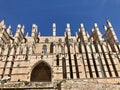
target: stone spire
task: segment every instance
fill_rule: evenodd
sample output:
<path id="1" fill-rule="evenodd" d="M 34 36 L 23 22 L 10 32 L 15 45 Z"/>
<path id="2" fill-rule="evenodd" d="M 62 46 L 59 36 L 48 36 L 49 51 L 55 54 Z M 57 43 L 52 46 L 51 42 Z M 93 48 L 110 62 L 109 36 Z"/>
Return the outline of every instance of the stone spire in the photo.
<path id="1" fill-rule="evenodd" d="M 19 33 L 21 32 L 21 26 L 22 25 L 18 24 L 17 29 L 15 35 L 15 37 L 19 37 Z"/>
<path id="2" fill-rule="evenodd" d="M 94 29 L 98 31 L 99 31 L 99 29 L 97 23 L 94 23 Z"/>
<path id="3" fill-rule="evenodd" d="M 24 36 L 24 30 L 25 26 L 23 25 L 21 29 L 21 30 Z"/>
<path id="4" fill-rule="evenodd" d="M 28 37 L 29 33 L 27 32 L 25 37 Z"/>
<path id="5" fill-rule="evenodd" d="M 94 32 L 94 28 L 93 27 L 91 31 Z"/>
<path id="6" fill-rule="evenodd" d="M 112 27 L 112 25 L 110 21 L 109 20 L 109 19 L 106 20 L 108 27 Z"/>
<path id="7" fill-rule="evenodd" d="M 82 22 L 80 25 L 80 29 L 85 31 L 84 26 L 84 24 Z"/>
<path id="8" fill-rule="evenodd" d="M 36 37 L 37 36 L 38 28 L 36 24 L 33 24 L 32 27 L 32 32 L 31 36 Z"/>
<path id="9" fill-rule="evenodd" d="M 107 19 L 107 21 L 106 21 L 108 26 L 107 30 L 108 29 L 106 33 L 106 37 L 107 37 L 109 42 L 112 44 L 114 43 L 112 42 L 118 43 L 119 42 L 114 30 L 110 21 Z"/>
<path id="10" fill-rule="evenodd" d="M 10 25 L 7 30 L 7 33 L 10 35 L 12 35 L 11 29 L 11 25 Z"/>
<path id="11" fill-rule="evenodd" d="M 90 36 L 88 32 L 86 32 L 87 37 L 89 38 Z"/>
<path id="12" fill-rule="evenodd" d="M 57 24 L 53 23 L 53 36 L 56 36 L 56 25 Z"/>
<path id="13" fill-rule="evenodd" d="M 40 31 L 38 35 L 40 38 L 41 34 Z"/>
<path id="14" fill-rule="evenodd" d="M 70 24 L 68 22 L 66 25 L 66 31 L 69 37 L 70 36 L 71 36 Z"/>
<path id="15" fill-rule="evenodd" d="M 64 37 L 66 37 L 66 32 L 64 32 Z"/>
<path id="16" fill-rule="evenodd" d="M 93 36 L 94 40 L 101 41 L 103 41 L 102 35 L 98 27 L 97 23 L 94 23 L 94 29 L 92 30 L 93 34 Z"/>
<path id="17" fill-rule="evenodd" d="M 100 31 L 98 27 L 97 23 L 94 23 L 94 29 L 99 35 L 103 35 L 100 33 Z"/>
<path id="18" fill-rule="evenodd" d="M 3 19 L 0 23 L 0 24 L 4 25 L 4 21 Z"/>
<path id="19" fill-rule="evenodd" d="M 76 38 L 78 38 L 78 33 L 76 31 L 75 35 L 76 33 Z"/>
<path id="20" fill-rule="evenodd" d="M 22 25 L 18 24 L 17 29 L 18 32 L 20 32 L 21 28 L 21 26 Z"/>
<path id="21" fill-rule="evenodd" d="M 16 43 L 20 43 L 24 38 L 24 36 L 21 30 L 23 28 L 20 23 L 19 25 L 18 23 L 17 29 L 15 35 L 15 41 Z"/>
<path id="22" fill-rule="evenodd" d="M 85 31 L 85 29 L 83 24 L 80 24 L 79 33 L 79 38 L 84 42 L 88 41 L 87 35 Z"/>
<path id="23" fill-rule="evenodd" d="M 107 31 L 107 27 L 104 25 L 103 24 L 103 28 L 105 32 Z"/>
<path id="24" fill-rule="evenodd" d="M 6 27 L 4 20 L 3 19 L 0 23 L 0 28 L 4 29 L 5 31 Z"/>
<path id="25" fill-rule="evenodd" d="M 84 29 L 84 24 L 80 24 L 80 27 L 79 32 L 84 36 L 86 36 L 85 27 Z"/>
<path id="26" fill-rule="evenodd" d="M 0 27 L 5 25 L 4 21 L 3 19 L 0 23 Z"/>
<path id="27" fill-rule="evenodd" d="M 0 23 L 0 45 L 1 43 L 4 44 L 11 42 L 10 41 L 10 36 L 9 38 L 6 28 L 6 26 L 3 19 Z"/>

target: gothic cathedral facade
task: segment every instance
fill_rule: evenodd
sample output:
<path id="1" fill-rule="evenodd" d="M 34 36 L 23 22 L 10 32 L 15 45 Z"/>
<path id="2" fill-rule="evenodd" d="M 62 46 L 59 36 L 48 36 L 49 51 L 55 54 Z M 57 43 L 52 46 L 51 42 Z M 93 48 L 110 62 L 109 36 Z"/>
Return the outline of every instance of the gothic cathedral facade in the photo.
<path id="1" fill-rule="evenodd" d="M 53 35 L 51 36 L 41 36 L 39 32 L 38 33 L 38 28 L 36 24 L 32 24 L 32 31 L 31 35 L 26 34 L 25 36 L 24 33 L 24 26 L 18 24 L 16 32 L 13 36 L 10 25 L 7 29 L 3 19 L 0 24 L 0 78 L 10 77 L 12 82 L 13 81 L 19 81 L 40 82 L 53 82 L 58 80 L 69 79 L 73 80 L 78 79 L 95 79 L 99 82 L 100 79 L 116 78 L 116 79 L 120 77 L 120 45 L 116 35 L 112 26 L 112 25 L 109 20 L 106 20 L 107 24 L 103 26 L 105 33 L 101 34 L 97 24 L 95 23 L 90 36 L 88 32 L 86 32 L 83 24 L 80 24 L 78 31 L 75 36 L 72 36 L 71 33 L 70 24 L 68 24 L 67 23 L 65 32 L 63 36 L 56 36 L 56 25 L 57 24 L 53 23 Z"/>

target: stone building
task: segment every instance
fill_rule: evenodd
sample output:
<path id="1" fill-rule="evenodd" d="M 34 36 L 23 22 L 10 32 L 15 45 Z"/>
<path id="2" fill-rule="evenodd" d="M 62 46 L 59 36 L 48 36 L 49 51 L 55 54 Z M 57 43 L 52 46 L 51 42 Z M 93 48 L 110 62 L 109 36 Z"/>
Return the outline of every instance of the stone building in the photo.
<path id="1" fill-rule="evenodd" d="M 83 24 L 80 24 L 78 31 L 75 36 L 71 36 L 71 33 L 70 24 L 68 24 L 67 23 L 65 32 L 63 36 L 56 36 L 56 25 L 57 24 L 53 23 L 53 35 L 51 36 L 41 36 L 37 26 L 36 24 L 32 24 L 32 31 L 31 35 L 26 34 L 25 36 L 24 33 L 24 26 L 18 24 L 17 29 L 15 35 L 12 34 L 12 30 L 11 26 L 7 27 L 4 22 L 4 20 L 0 22 L 0 76 L 1 80 L 5 78 L 10 77 L 11 78 L 10 82 L 20 82 L 24 81 L 33 82 L 55 82 L 59 80 L 82 80 L 80 79 L 89 80 L 95 80 L 98 82 L 117 82 L 119 81 L 120 73 L 120 45 L 116 35 L 112 26 L 112 25 L 109 20 L 106 20 L 107 24 L 103 26 L 105 33 L 101 34 L 97 24 L 95 22 L 94 26 L 92 30 L 92 34 L 90 35 L 86 32 Z"/>

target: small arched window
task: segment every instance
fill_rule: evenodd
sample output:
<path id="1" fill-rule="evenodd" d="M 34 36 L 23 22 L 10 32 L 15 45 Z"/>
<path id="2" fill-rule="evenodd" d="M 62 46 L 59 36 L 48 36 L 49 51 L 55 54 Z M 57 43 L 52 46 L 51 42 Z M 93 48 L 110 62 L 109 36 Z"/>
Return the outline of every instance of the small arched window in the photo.
<path id="1" fill-rule="evenodd" d="M 49 39 L 47 37 L 45 40 L 45 43 L 48 43 L 49 41 Z"/>
<path id="2" fill-rule="evenodd" d="M 46 54 L 47 52 L 47 46 L 45 45 L 43 45 L 42 49 L 42 53 Z"/>
<path id="3" fill-rule="evenodd" d="M 64 53 L 64 48 L 65 47 L 61 46 L 61 53 L 64 54 L 65 52 Z"/>
<path id="4" fill-rule="evenodd" d="M 58 43 L 61 44 L 62 43 L 62 39 L 60 38 L 59 37 Z"/>
<path id="5" fill-rule="evenodd" d="M 50 48 L 50 53 L 53 53 L 53 45 L 54 47 L 53 43 L 51 43 Z"/>

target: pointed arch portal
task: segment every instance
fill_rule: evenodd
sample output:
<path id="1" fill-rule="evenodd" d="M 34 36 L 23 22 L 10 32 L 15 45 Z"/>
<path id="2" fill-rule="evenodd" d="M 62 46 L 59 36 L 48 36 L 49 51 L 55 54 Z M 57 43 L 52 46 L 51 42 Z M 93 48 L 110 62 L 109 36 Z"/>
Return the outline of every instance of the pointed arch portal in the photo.
<path id="1" fill-rule="evenodd" d="M 36 65 L 33 69 L 31 74 L 31 78 L 30 81 L 33 82 L 50 82 L 51 80 L 51 69 L 49 65 L 48 64 L 44 62 L 40 62 L 40 63 Z"/>

